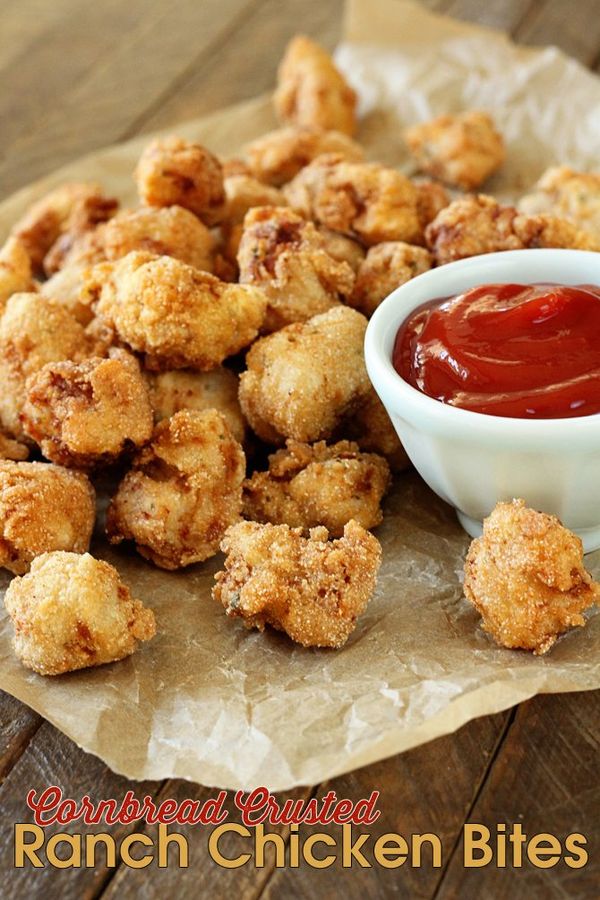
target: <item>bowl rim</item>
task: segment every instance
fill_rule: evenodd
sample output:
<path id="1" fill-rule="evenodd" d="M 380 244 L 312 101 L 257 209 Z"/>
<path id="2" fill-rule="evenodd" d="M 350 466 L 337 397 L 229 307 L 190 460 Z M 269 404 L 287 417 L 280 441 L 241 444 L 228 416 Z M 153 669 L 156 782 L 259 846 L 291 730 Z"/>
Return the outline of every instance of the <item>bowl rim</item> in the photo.
<path id="1" fill-rule="evenodd" d="M 539 262 L 584 260 L 597 266 L 597 281 L 600 286 L 600 252 L 555 248 L 536 248 L 489 253 L 454 261 L 432 269 L 399 286 L 381 302 L 368 324 L 364 347 L 367 370 L 374 387 L 388 411 L 408 421 L 415 420 L 435 431 L 447 433 L 454 429 L 458 436 L 468 431 L 477 433 L 478 440 L 493 443 L 499 441 L 503 444 L 517 436 L 521 442 L 526 441 L 537 447 L 549 440 L 556 448 L 562 448 L 576 437 L 596 437 L 600 451 L 600 414 L 550 419 L 528 419 L 494 416 L 445 404 L 421 392 L 403 379 L 392 366 L 391 351 L 399 327 L 413 311 L 428 300 L 422 295 L 430 291 L 429 300 L 445 294 L 439 289 L 445 277 L 487 269 L 506 269 L 506 277 L 482 278 L 479 283 L 528 282 L 528 277 L 521 273 L 510 278 L 509 271 L 516 265 L 521 268 L 534 258 Z M 578 281 L 568 280 L 564 284 L 591 283 L 589 279 L 582 278 Z M 550 275 L 549 280 L 560 284 L 560 278 Z M 569 421 L 568 429 L 563 426 Z"/>

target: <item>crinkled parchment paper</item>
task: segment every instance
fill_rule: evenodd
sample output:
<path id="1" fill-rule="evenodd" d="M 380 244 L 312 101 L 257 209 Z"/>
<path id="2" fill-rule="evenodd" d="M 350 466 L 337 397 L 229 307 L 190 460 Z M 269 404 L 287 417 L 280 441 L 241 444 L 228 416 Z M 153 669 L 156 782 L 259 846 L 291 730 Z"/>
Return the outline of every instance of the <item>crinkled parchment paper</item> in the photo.
<path id="1" fill-rule="evenodd" d="M 220 558 L 177 574 L 160 573 L 130 552 L 110 550 L 99 536 L 92 551 L 116 564 L 136 595 L 155 608 L 160 632 L 157 638 L 123 663 L 46 680 L 24 670 L 12 656 L 10 624 L 0 622 L 0 687 L 32 706 L 78 743 L 120 773 L 142 780 L 178 776 L 213 786 L 242 789 L 262 783 L 275 790 L 317 782 L 448 733 L 477 716 L 502 710 L 537 693 L 600 688 L 600 615 L 591 619 L 588 627 L 565 636 L 545 659 L 494 647 L 478 626 L 478 617 L 462 597 L 460 575 L 468 540 L 449 509 L 412 472 L 401 477 L 387 502 L 385 523 L 378 531 L 385 553 L 377 592 L 346 648 L 337 652 L 300 649 L 278 633 L 253 634 L 228 619 L 209 595 L 214 572 L 220 567 Z M 554 49 L 534 51 L 514 47 L 500 34 L 433 16 L 416 5 L 399 0 L 352 0 L 338 61 L 360 93 L 363 124 L 360 136 L 372 155 L 392 164 L 408 165 L 400 140 L 400 126 L 437 113 L 476 106 L 492 109 L 509 143 L 509 161 L 491 189 L 509 195 L 529 185 L 546 165 L 558 160 L 587 168 L 597 163 L 600 140 L 600 81 Z M 67 178 L 98 179 L 128 202 L 134 201 L 130 173 L 146 137 L 87 157 L 12 197 L 0 207 L 0 228 L 6 229 L 27 203 L 50 185 Z M 233 154 L 244 141 L 275 125 L 268 101 L 262 98 L 176 128 L 181 134 L 203 141 L 219 153 Z M 600 573 L 600 553 L 589 559 L 590 568 Z"/>

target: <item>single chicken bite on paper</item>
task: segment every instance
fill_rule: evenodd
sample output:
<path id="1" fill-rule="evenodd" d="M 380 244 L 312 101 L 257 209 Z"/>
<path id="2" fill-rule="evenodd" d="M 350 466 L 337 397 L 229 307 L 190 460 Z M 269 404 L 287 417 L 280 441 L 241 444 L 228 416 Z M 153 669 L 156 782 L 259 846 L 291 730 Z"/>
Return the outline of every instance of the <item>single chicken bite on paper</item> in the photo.
<path id="1" fill-rule="evenodd" d="M 68 361 L 48 364 L 28 380 L 26 398 L 21 417 L 25 433 L 39 445 L 44 455 L 53 462 L 69 467 L 86 468 L 113 464 L 124 454 L 144 444 L 151 437 L 153 426 L 153 413 L 148 391 L 137 360 L 125 350 L 110 350 L 108 359 L 94 357 L 78 363 Z"/>
<path id="2" fill-rule="evenodd" d="M 213 409 L 202 412 L 183 410 L 156 426 L 151 442 L 135 456 L 132 468 L 124 477 L 108 509 L 106 525 L 109 540 L 114 544 L 133 539 L 140 554 L 162 568 L 171 570 L 205 560 L 216 553 L 225 530 L 240 519 L 242 506 L 242 485 L 245 475 L 245 456 L 242 447 L 235 439 L 223 415 Z"/>
<path id="3" fill-rule="evenodd" d="M 5 461 L 0 461 L 0 566 L 16 574 L 27 572 L 33 559 L 46 552 L 61 550 L 82 553 L 88 550 L 96 515 L 94 489 L 85 475 L 52 464 Z"/>
<path id="4" fill-rule="evenodd" d="M 86 290 L 93 301 L 97 301 L 96 311 L 116 332 L 120 339 L 135 351 L 145 354 L 147 368 L 154 369 L 193 368 L 203 371 L 210 370 L 251 343 L 258 334 L 266 311 L 266 299 L 261 291 L 251 286 L 225 283 L 209 273 L 197 269 L 171 257 L 135 251 L 115 263 L 100 264 L 91 271 L 86 282 Z"/>
<path id="5" fill-rule="evenodd" d="M 453 115 L 442 115 L 432 120 L 418 124 L 406 129 L 404 136 L 410 151 L 422 171 L 454 187 L 469 191 L 477 188 L 503 164 L 506 154 L 503 138 L 496 128 L 490 115 L 482 111 L 473 110 Z"/>
<path id="6" fill-rule="evenodd" d="M 42 675 L 59 675 L 67 672 L 117 661 L 132 654 L 140 641 L 150 640 L 156 633 L 154 613 L 133 597 L 113 566 L 86 553 L 82 555 L 66 552 L 53 552 L 37 557 L 27 575 L 13 580 L 7 590 L 4 602 L 15 629 L 14 648 L 17 656 L 25 666 Z"/>
<path id="7" fill-rule="evenodd" d="M 31 261 L 24 244 L 18 238 L 10 236 L 0 250 L 0 315 L 4 309 L 7 301 L 13 293 L 30 292 L 35 290 L 32 274 Z"/>
<path id="8" fill-rule="evenodd" d="M 250 172 L 259 180 L 278 187 L 288 182 L 303 168 L 321 154 L 334 153 L 347 161 L 361 162 L 364 158 L 364 150 L 356 141 L 340 131 L 308 126 L 288 126 L 267 133 L 253 141 L 245 147 L 244 153 Z"/>
<path id="9" fill-rule="evenodd" d="M 288 44 L 278 70 L 277 86 L 273 99 L 276 114 L 281 121 L 302 126 L 314 126 L 326 129 L 334 129 L 349 135 L 353 134 L 356 128 L 356 114 L 357 96 L 335 65 L 329 53 L 317 43 L 303 35 L 296 35 Z"/>
<path id="10" fill-rule="evenodd" d="M 521 198 L 518 203 L 519 210 L 527 215 L 551 214 L 568 220 L 581 229 L 600 237 L 600 172 L 579 172 L 567 166 L 555 166 L 546 170 L 535 185 L 531 193 Z"/>
<path id="11" fill-rule="evenodd" d="M 259 207 L 249 211 L 245 218 L 238 254 L 241 283 L 260 288 L 267 299 L 267 311 L 262 331 L 275 331 L 294 322 L 302 322 L 339 304 L 350 296 L 355 278 L 352 268 L 345 262 L 339 262 L 327 252 L 325 242 L 312 222 L 307 221 L 289 209 L 270 207 Z"/>
<path id="12" fill-rule="evenodd" d="M 389 467 L 383 458 L 374 454 L 361 453 L 357 445 L 346 440 L 328 446 L 324 441 L 312 445 L 295 441 L 287 441 L 285 448 L 270 456 L 268 471 L 254 473 L 244 484 L 244 516 L 250 520 L 300 527 L 307 533 L 312 527 L 325 526 L 331 536 L 340 538 L 347 523 L 352 519 L 366 529 L 372 529 L 382 522 L 381 502 L 390 482 Z"/>
<path id="13" fill-rule="evenodd" d="M 328 542 L 327 528 L 314 528 L 306 539 L 300 528 L 292 529 L 287 526 L 244 522 L 229 528 L 220 547 L 226 555 L 224 571 L 217 574 L 212 596 L 222 603 L 228 616 L 241 618 L 247 628 L 257 628 L 262 631 L 267 625 L 284 632 L 294 641 L 306 647 L 322 647 L 339 648 L 347 641 L 374 592 L 381 559 L 381 546 L 375 537 L 353 520 L 345 526 L 342 538 Z"/>
<path id="14" fill-rule="evenodd" d="M 84 329 L 59 303 L 35 293 L 18 293 L 11 296 L 0 319 L 0 426 L 11 435 L 18 438 L 25 437 L 20 417 L 26 397 L 26 380 L 49 362 L 65 360 L 80 360 L 89 353 L 89 342 Z"/>
<path id="15" fill-rule="evenodd" d="M 238 396 L 239 378 L 235 373 L 221 366 L 207 372 L 198 372 L 191 370 L 177 370 L 158 373 L 146 372 L 146 378 L 149 386 L 151 403 L 156 423 L 169 418 L 181 410 L 186 409 L 197 411 L 215 409 L 224 416 L 236 440 L 243 443 L 246 432 L 246 423 L 240 407 Z"/>
<path id="16" fill-rule="evenodd" d="M 134 174 L 141 202 L 147 206 L 168 207 L 177 205 L 188 209 L 209 226 L 217 224 L 222 218 L 225 200 L 222 165 L 216 157 L 201 145 L 187 141 L 176 136 L 153 139 L 142 152 Z"/>
<path id="17" fill-rule="evenodd" d="M 366 316 L 371 316 L 380 303 L 394 290 L 411 279 L 429 270 L 433 264 L 433 256 L 425 248 L 400 242 L 384 242 L 369 249 L 365 259 L 359 266 L 353 291 L 349 301 L 350 305 L 359 310 Z"/>
<path id="18" fill-rule="evenodd" d="M 484 523 L 483 536 L 472 541 L 465 563 L 465 595 L 482 615 L 482 626 L 500 646 L 530 650 L 539 655 L 547 652 L 563 632 L 586 623 L 582 613 L 600 600 L 600 585 L 594 582 L 584 566 L 582 540 L 562 525 L 558 518 L 527 508 L 523 499 L 499 503 Z"/>
<path id="19" fill-rule="evenodd" d="M 338 306 L 303 323 L 296 323 L 259 340 L 251 347 L 246 359 L 247 370 L 241 374 L 239 398 L 243 413 L 256 434 L 268 443 L 282 444 L 285 438 L 311 442 L 329 437 L 340 422 L 367 397 L 371 388 L 364 361 L 363 347 L 367 321 L 361 314 L 345 306 Z"/>
<path id="20" fill-rule="evenodd" d="M 359 240 L 368 246 L 386 241 L 405 241 L 411 243 L 423 243 L 423 231 L 419 207 L 419 192 L 414 184 L 397 170 L 375 163 L 349 162 L 336 154 L 327 154 L 317 158 L 302 170 L 284 189 L 291 207 L 301 215 L 333 230 Z"/>

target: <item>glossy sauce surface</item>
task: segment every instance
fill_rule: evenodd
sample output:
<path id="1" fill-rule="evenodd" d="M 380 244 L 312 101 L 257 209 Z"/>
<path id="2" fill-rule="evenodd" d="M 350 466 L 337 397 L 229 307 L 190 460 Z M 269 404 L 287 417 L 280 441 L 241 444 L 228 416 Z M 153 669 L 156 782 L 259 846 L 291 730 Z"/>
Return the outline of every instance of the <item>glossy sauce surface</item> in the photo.
<path id="1" fill-rule="evenodd" d="M 455 297 L 434 300 L 411 314 L 398 330 L 393 355 L 393 365 L 402 378 L 425 394 L 442 402 L 486 414 L 522 418 L 562 418 L 592 415 L 600 412 L 600 287 L 591 285 L 568 286 L 556 284 L 491 284 L 477 287 Z"/>

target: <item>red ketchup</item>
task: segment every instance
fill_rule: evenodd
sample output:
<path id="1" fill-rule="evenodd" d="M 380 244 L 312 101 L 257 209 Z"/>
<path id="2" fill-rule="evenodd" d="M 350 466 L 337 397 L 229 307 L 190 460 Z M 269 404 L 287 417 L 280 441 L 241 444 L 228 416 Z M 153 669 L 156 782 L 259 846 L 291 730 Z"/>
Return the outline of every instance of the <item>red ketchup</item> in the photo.
<path id="1" fill-rule="evenodd" d="M 495 416 L 544 419 L 585 416 L 600 413 L 600 287 L 591 285 L 568 286 L 557 284 L 491 284 L 474 288 L 458 296 L 434 300 L 414 312 L 399 328 L 394 347 L 393 365 L 402 378 L 423 393 L 444 403 Z"/>

